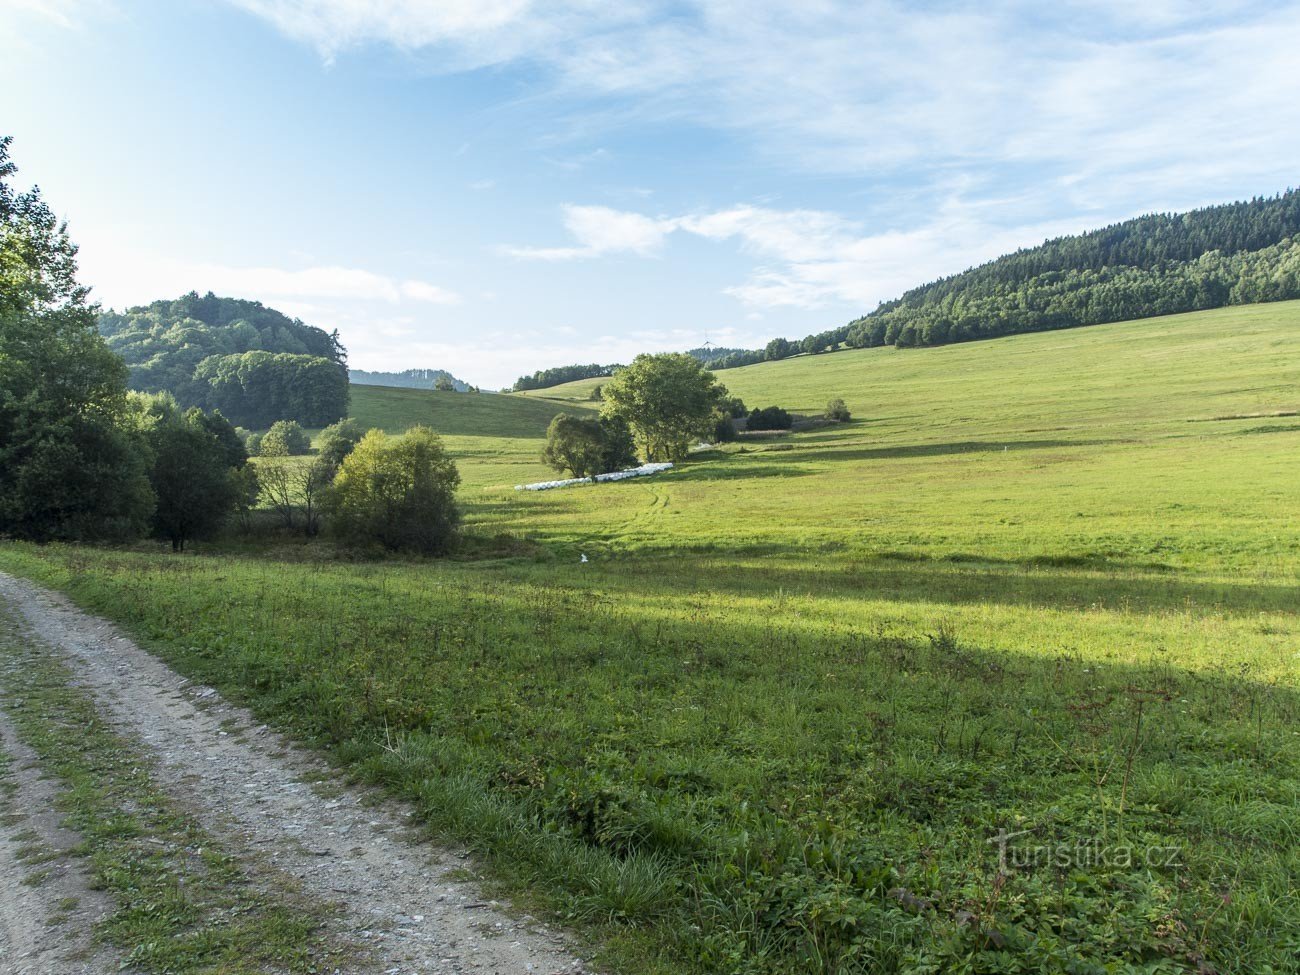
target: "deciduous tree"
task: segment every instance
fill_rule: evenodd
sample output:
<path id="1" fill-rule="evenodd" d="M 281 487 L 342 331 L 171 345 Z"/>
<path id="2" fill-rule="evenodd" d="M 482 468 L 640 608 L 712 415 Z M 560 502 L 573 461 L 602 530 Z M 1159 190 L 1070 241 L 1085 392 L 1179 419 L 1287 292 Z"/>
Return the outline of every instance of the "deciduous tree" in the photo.
<path id="1" fill-rule="evenodd" d="M 627 367 L 621 370 L 603 387 L 604 415 L 621 419 L 629 425 L 638 448 L 648 461 L 679 461 L 685 457 L 693 440 L 712 433 L 713 412 L 724 392 L 712 373 L 703 368 L 697 359 L 685 353 L 667 353 L 655 355 L 641 354 Z"/>

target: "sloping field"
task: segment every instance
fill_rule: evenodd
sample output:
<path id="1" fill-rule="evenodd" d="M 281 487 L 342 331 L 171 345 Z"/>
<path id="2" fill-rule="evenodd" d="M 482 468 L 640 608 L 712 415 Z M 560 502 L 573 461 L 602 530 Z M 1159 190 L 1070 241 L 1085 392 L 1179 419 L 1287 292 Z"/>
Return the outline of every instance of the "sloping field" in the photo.
<path id="1" fill-rule="evenodd" d="M 1300 303 L 1287 302 L 921 350 L 871 349 L 792 359 L 721 372 L 719 378 L 751 406 L 776 405 L 816 414 L 832 396 L 846 399 L 853 422 L 776 441 L 744 442 L 649 484 L 528 499 L 492 518 L 513 528 L 568 541 L 636 548 L 722 547 L 739 554 L 826 548 L 869 554 L 889 550 L 947 557 L 1080 558 L 1261 568 L 1293 564 L 1295 532 L 1276 529 L 1295 511 L 1292 462 L 1300 443 L 1300 416 L 1268 416 L 1300 410 Z M 660 519 L 645 514 L 659 494 L 669 503 Z"/>
<path id="2" fill-rule="evenodd" d="M 749 403 L 813 412 L 836 395 L 848 401 L 854 421 L 777 440 L 735 443 L 655 478 L 530 495 L 510 489 L 539 465 L 543 416 L 568 404 L 537 397 L 490 397 L 535 411 L 526 422 L 475 430 L 464 415 L 444 414 L 441 430 L 461 458 L 470 530 L 531 538 L 526 557 L 474 562 L 297 562 L 3 545 L 0 566 L 66 589 L 82 603 L 122 621 L 182 672 L 218 687 L 271 722 L 327 749 L 349 770 L 408 798 L 434 831 L 469 845 L 504 883 L 595 934 L 605 967 L 625 972 L 1294 972 L 1300 952 L 1300 656 L 1300 304 L 1287 302 L 924 350 L 869 349 L 724 371 L 720 378 Z M 382 422 L 359 398 L 357 414 L 394 429 L 426 419 L 430 396 L 468 411 L 472 396 L 395 391 Z"/>
<path id="3" fill-rule="evenodd" d="M 539 455 L 548 424 L 557 412 L 583 413 L 591 410 L 591 404 L 555 404 L 499 394 L 483 393 L 458 393 L 391 387 L 352 385 L 350 415 L 367 428 L 379 428 L 391 433 L 400 433 L 419 423 L 442 435 L 460 462 L 466 486 L 507 485 L 553 477 L 554 473 L 540 462 Z"/>

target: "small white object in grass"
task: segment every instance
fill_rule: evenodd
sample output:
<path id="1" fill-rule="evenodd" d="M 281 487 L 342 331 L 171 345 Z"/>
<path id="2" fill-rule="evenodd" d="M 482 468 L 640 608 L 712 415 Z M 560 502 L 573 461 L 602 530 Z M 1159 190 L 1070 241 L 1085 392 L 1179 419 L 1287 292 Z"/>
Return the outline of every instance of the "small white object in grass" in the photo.
<path id="1" fill-rule="evenodd" d="M 673 468 L 674 464 L 670 462 L 650 463 L 626 470 L 597 475 L 593 478 L 578 478 L 541 482 L 524 485 L 516 485 L 515 490 L 539 491 L 581 484 L 589 484 L 593 481 L 600 482 L 618 481 L 630 478 L 649 475 Z"/>
<path id="2" fill-rule="evenodd" d="M 586 563 L 589 561 L 585 553 L 582 553 L 580 557 L 580 563 Z"/>

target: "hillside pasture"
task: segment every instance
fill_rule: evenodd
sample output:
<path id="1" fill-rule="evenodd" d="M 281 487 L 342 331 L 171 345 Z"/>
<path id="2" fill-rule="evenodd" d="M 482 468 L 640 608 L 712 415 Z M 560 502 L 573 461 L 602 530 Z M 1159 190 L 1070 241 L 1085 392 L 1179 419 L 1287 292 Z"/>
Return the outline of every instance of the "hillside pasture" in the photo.
<path id="1" fill-rule="evenodd" d="M 1300 656 L 1300 502 L 1296 476 L 1300 426 L 1284 415 L 1300 408 L 1300 304 L 1287 302 L 921 350 L 872 349 L 766 363 L 719 374 L 748 403 L 813 413 L 842 396 L 854 420 L 772 441 L 725 444 L 654 478 L 532 494 L 512 489 L 537 473 L 544 426 L 564 398 L 383 391 L 353 399 L 357 419 L 395 432 L 425 421 L 460 455 L 468 531 L 528 539 L 522 558 L 442 562 L 290 562 L 69 548 L 0 547 L 0 567 L 40 579 L 130 626 L 179 669 L 253 706 L 263 718 L 327 749 L 344 768 L 411 800 L 430 828 L 475 850 L 503 886 L 585 927 L 603 946 L 596 961 L 620 972 L 1289 972 L 1300 955 Z"/>

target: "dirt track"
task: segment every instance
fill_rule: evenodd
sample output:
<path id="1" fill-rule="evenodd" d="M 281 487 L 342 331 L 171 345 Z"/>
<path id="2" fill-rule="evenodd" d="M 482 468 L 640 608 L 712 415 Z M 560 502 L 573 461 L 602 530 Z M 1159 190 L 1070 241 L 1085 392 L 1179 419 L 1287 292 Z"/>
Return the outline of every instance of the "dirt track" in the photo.
<path id="1" fill-rule="evenodd" d="M 0 601 L 23 625 L 23 636 L 49 648 L 93 696 L 102 715 L 118 732 L 136 740 L 153 761 L 157 783 L 191 810 L 205 827 L 244 862 L 293 877 L 307 894 L 343 908 L 325 932 L 333 942 L 357 947 L 365 961 L 349 971 L 396 973 L 434 972 L 549 973 L 581 971 L 583 967 L 561 937 L 526 919 L 514 918 L 487 902 L 474 885 L 454 877 L 469 865 L 463 856 L 418 842 L 409 826 L 409 813 L 393 803 L 369 806 L 365 792 L 331 785 L 323 790 L 311 785 L 328 773 L 323 765 L 225 702 L 213 689 L 191 685 L 106 622 L 81 612 L 62 596 L 0 572 Z M 88 924 L 111 905 L 85 887 L 85 874 L 76 859 L 62 858 L 53 883 L 39 890 L 17 883 L 31 869 L 14 859 L 14 834 L 36 831 L 50 844 L 65 850 L 73 841 L 48 813 L 50 788 L 1 720 L 4 751 L 14 758 L 9 777 L 17 790 L 10 801 L 25 817 L 0 831 L 0 973 L 80 975 L 117 971 L 117 960 L 93 956 L 78 967 L 64 960 L 71 949 L 86 949 Z M 75 898 L 80 906 L 50 935 L 48 901 Z"/>

